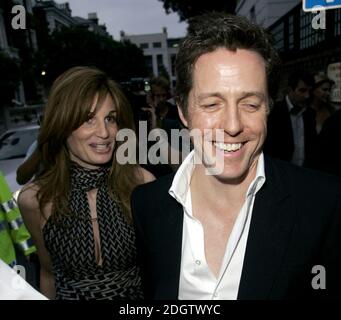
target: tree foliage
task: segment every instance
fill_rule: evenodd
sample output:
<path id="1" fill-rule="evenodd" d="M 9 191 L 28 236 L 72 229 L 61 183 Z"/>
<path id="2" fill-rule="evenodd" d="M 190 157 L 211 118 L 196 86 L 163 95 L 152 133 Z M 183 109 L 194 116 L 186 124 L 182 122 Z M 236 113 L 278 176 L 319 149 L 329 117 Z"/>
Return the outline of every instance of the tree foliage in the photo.
<path id="1" fill-rule="evenodd" d="M 34 19 L 33 15 L 26 11 L 26 29 L 13 29 L 11 23 L 15 14 L 12 13 L 12 7 L 17 4 L 17 1 L 9 0 L 1 0 L 0 5 L 2 12 L 7 42 L 9 47 L 8 49 L 18 56 L 17 66 L 20 68 L 21 80 L 23 82 L 24 86 L 26 102 L 30 103 L 39 99 L 36 88 L 36 82 L 34 77 L 35 71 L 35 54 L 33 47 L 31 35 L 31 31 L 34 27 Z M 11 77 L 11 74 L 6 74 L 5 77 Z M 14 92 L 11 92 L 12 96 L 14 96 Z"/>
<path id="2" fill-rule="evenodd" d="M 19 83 L 21 76 L 18 61 L 10 57 L 6 54 L 0 51 L 0 74 L 3 75 L 0 79 L 0 107 L 10 102 L 13 97 L 13 93 Z"/>
<path id="3" fill-rule="evenodd" d="M 96 34 L 82 27 L 64 27 L 52 33 L 41 52 L 40 63 L 40 70 L 46 71 L 45 84 L 50 85 L 56 77 L 69 68 L 75 66 L 94 66 L 100 68 L 117 81 L 124 81 L 133 77 L 145 76 L 146 72 L 142 50 L 129 42 L 118 42 L 109 37 Z"/>
<path id="4" fill-rule="evenodd" d="M 223 11 L 229 13 L 235 13 L 236 4 L 237 0 L 224 0 L 226 1 L 218 0 L 201 1 L 193 0 L 158 0 L 163 2 L 163 6 L 167 14 L 171 12 L 177 12 L 179 16 L 181 21 L 187 20 L 192 17 L 198 15 L 208 12 L 215 11 Z"/>

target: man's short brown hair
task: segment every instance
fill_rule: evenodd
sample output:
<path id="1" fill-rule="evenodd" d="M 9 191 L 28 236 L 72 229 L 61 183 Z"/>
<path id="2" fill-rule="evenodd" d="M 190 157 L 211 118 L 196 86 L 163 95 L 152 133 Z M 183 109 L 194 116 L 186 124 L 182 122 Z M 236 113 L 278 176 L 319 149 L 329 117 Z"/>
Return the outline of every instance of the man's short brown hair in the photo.
<path id="1" fill-rule="evenodd" d="M 193 69 L 196 62 L 201 55 L 211 52 L 219 48 L 225 48 L 232 51 L 239 49 L 246 49 L 256 52 L 262 56 L 265 62 L 267 76 L 268 78 L 268 86 L 272 84 L 269 78 L 279 60 L 277 53 L 271 44 L 271 39 L 267 33 L 260 27 L 252 23 L 243 17 L 222 13 L 214 12 L 195 17 L 189 21 L 188 34 L 181 43 L 176 61 L 176 72 L 177 76 L 176 93 L 177 102 L 185 115 L 187 115 L 188 101 L 188 96 L 193 84 Z"/>

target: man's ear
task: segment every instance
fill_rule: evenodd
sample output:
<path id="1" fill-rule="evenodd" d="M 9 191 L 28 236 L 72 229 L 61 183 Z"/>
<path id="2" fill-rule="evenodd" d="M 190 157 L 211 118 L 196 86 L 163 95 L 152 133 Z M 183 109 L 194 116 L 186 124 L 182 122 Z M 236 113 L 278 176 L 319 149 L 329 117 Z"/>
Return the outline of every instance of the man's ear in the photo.
<path id="1" fill-rule="evenodd" d="M 188 128 L 188 123 L 185 116 L 184 115 L 182 109 L 179 105 L 178 103 L 177 105 L 178 113 L 182 123 L 183 123 L 184 126 Z"/>

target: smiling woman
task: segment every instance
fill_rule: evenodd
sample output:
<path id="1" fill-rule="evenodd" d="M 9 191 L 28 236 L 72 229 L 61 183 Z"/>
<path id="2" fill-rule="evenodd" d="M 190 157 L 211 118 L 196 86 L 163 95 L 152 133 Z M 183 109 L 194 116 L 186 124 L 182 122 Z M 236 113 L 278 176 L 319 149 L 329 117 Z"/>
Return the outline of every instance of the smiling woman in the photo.
<path id="1" fill-rule="evenodd" d="M 110 95 L 107 95 L 103 103 L 97 111 L 93 110 L 90 111 L 89 118 L 77 129 L 68 137 L 67 142 L 68 149 L 70 153 L 70 158 L 74 161 L 78 162 L 83 166 L 94 170 L 99 164 L 105 164 L 109 162 L 113 154 L 113 150 L 115 146 L 115 139 L 117 131 L 116 115 L 117 113 Z"/>
<path id="2" fill-rule="evenodd" d="M 129 104 L 116 83 L 108 78 L 102 71 L 87 67 L 75 67 L 62 74 L 53 84 L 38 139 L 38 148 L 42 162 L 43 171 L 34 181 L 23 189 L 18 198 L 18 203 L 25 222 L 36 244 L 41 265 L 41 292 L 50 298 L 65 299 L 141 299 L 139 270 L 136 265 L 135 236 L 131 223 L 130 204 L 130 194 L 137 185 L 152 180 L 153 176 L 137 165 L 129 164 L 122 165 L 116 162 L 115 152 L 122 142 L 116 140 L 117 131 L 122 128 L 134 129 Z"/>

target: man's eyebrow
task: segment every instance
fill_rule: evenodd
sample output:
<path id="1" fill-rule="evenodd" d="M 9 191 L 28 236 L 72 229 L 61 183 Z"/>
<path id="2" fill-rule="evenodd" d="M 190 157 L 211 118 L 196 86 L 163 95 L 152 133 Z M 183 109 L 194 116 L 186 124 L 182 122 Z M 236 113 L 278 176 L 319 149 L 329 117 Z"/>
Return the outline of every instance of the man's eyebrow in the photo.
<path id="1" fill-rule="evenodd" d="M 264 93 L 256 91 L 250 91 L 248 92 L 244 91 L 240 93 L 240 99 L 244 99 L 246 98 L 255 96 L 262 100 L 265 100 L 266 97 Z"/>
<path id="2" fill-rule="evenodd" d="M 255 96 L 262 100 L 265 100 L 266 97 L 264 93 L 257 91 L 243 91 L 238 94 L 241 100 L 249 97 Z M 224 99 L 224 96 L 219 92 L 210 92 L 206 93 L 203 93 L 198 96 L 198 100 L 202 100 L 206 98 L 213 97 L 217 97 L 223 99 Z"/>
<path id="3" fill-rule="evenodd" d="M 198 100 L 202 100 L 206 98 L 213 97 L 217 97 L 223 99 L 224 99 L 223 95 L 221 93 L 217 92 L 209 92 L 207 93 L 203 93 L 198 96 Z"/>

